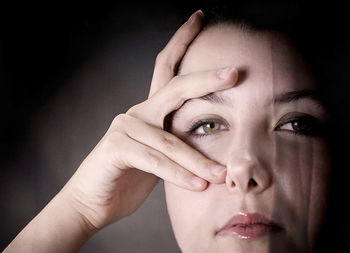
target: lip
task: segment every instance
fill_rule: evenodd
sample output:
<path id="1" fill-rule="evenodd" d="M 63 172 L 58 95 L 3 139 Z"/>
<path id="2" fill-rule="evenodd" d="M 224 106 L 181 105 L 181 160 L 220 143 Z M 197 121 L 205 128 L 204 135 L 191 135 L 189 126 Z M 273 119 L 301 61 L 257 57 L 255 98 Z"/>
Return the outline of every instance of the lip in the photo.
<path id="1" fill-rule="evenodd" d="M 266 235 L 280 232 L 282 229 L 282 227 L 276 223 L 272 221 L 265 216 L 261 214 L 257 213 L 250 213 L 248 214 L 242 213 L 234 216 L 221 228 L 216 232 L 216 235 L 223 236 L 228 236 L 237 238 L 242 239 L 254 239 Z"/>

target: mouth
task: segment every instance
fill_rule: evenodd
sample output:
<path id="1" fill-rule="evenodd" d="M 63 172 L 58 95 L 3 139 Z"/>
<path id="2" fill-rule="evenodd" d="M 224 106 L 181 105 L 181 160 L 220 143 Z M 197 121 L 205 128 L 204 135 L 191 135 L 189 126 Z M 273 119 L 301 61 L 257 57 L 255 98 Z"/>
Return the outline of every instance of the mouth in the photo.
<path id="1" fill-rule="evenodd" d="M 241 239 L 254 239 L 266 235 L 281 232 L 282 227 L 276 223 L 272 221 L 263 215 L 258 213 L 253 213 L 247 214 L 241 213 L 238 215 L 234 216 L 221 228 L 216 232 L 216 235 L 221 236 L 226 236 L 233 237 Z"/>

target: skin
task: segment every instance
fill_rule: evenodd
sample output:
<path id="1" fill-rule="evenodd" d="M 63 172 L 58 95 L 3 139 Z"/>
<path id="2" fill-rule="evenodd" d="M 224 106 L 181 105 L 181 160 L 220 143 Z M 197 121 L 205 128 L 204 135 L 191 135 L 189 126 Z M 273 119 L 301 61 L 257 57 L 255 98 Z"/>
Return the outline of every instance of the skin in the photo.
<path id="1" fill-rule="evenodd" d="M 294 101 L 277 104 L 271 103 L 274 97 L 287 91 L 312 90 L 317 89 L 301 57 L 284 36 L 276 32 L 253 32 L 235 27 L 234 25 L 220 24 L 208 28 L 199 35 L 189 48 L 181 64 L 180 75 L 187 75 L 191 73 L 228 66 L 235 66 L 239 71 L 239 80 L 237 85 L 230 89 L 214 92 L 226 102 L 218 103 L 196 98 L 188 101 L 173 115 L 171 132 L 208 157 L 226 166 L 227 170 L 225 183 L 210 183 L 204 191 L 198 192 L 189 191 L 165 181 L 165 187 L 168 209 L 175 235 L 182 252 L 289 252 L 304 252 L 311 251 L 316 237 L 322 223 L 326 202 L 327 188 L 327 180 L 330 164 L 326 141 L 322 136 L 294 135 L 295 130 L 290 123 L 282 124 L 294 115 L 307 114 L 317 119 L 321 124 L 327 121 L 327 113 L 325 109 L 310 98 L 304 98 Z M 215 234 L 231 217 L 240 213 L 257 213 L 262 214 L 282 226 L 281 232 L 262 236 L 254 239 L 245 239 Z M 219 124 L 214 128 L 200 126 L 190 134 L 186 132 L 197 120 L 213 119 Z"/>
<path id="2" fill-rule="evenodd" d="M 214 238 L 214 231 L 237 211 L 254 210 L 276 217 L 288 227 L 289 242 L 282 241 L 283 245 L 288 243 L 299 247 L 305 236 L 296 236 L 297 231 L 305 231 L 305 223 L 311 236 L 318 223 L 318 219 L 314 221 L 306 214 L 321 206 L 321 201 L 314 197 L 323 195 L 324 189 L 319 188 L 326 171 L 319 163 L 326 161 L 326 156 L 320 157 L 325 147 L 321 139 L 294 139 L 291 135 L 283 137 L 259 134 L 252 119 L 244 118 L 242 113 L 225 112 L 229 123 L 239 126 L 235 137 L 238 141 L 227 146 L 223 152 L 211 152 L 207 147 L 220 148 L 220 144 L 202 145 L 184 137 L 181 122 L 184 122 L 185 101 L 201 97 L 214 92 L 227 90 L 237 85 L 237 79 L 240 78 L 237 88 L 245 98 L 239 107 L 242 111 L 242 103 L 259 110 L 253 110 L 256 115 L 261 111 L 257 98 L 262 99 L 269 89 L 243 93 L 245 87 L 259 76 L 266 86 L 271 75 L 263 75 L 252 66 L 250 61 L 236 63 L 232 57 L 220 54 L 221 47 L 213 54 L 215 61 L 210 62 L 204 57 L 199 65 L 195 50 L 208 32 L 203 32 L 186 54 L 189 45 L 201 31 L 202 25 L 203 13 L 197 10 L 187 22 L 180 27 L 163 50 L 157 55 L 149 96 L 145 101 L 132 107 L 124 114 L 117 115 L 103 137 L 62 189 L 32 221 L 17 235 L 3 252 L 76 252 L 94 234 L 106 226 L 132 214 L 144 202 L 160 178 L 166 182 L 167 198 L 169 210 L 177 239 L 183 252 L 213 252 L 217 249 L 223 252 L 239 248 L 249 252 L 259 245 L 265 250 L 270 240 L 247 243 L 225 238 Z M 242 183 L 234 179 L 233 166 L 237 165 L 247 157 L 257 157 L 257 149 L 262 143 L 257 143 L 253 152 L 253 135 L 270 145 L 273 149 L 259 155 L 262 170 L 249 169 L 259 185 L 254 190 L 244 191 L 245 169 L 236 175 Z M 164 118 L 172 111 L 184 112 L 175 117 L 173 133 L 163 130 Z M 263 50 L 265 43 L 255 43 L 254 52 L 262 52 L 255 57 L 265 63 L 262 56 L 272 56 Z M 251 50 L 249 42 L 238 60 L 250 55 Z M 236 67 L 249 70 L 245 83 L 242 73 L 238 73 Z M 271 158 L 284 170 L 276 172 L 271 164 Z M 186 53 L 180 74 L 175 76 L 178 65 Z M 187 117 L 192 117 L 198 108 L 193 105 Z M 281 218 L 274 207 L 278 204 L 285 218 Z M 296 181 L 303 182 L 302 191 L 294 185 Z M 305 154 L 312 150 L 312 155 L 306 163 Z M 183 201 L 184 205 L 176 208 L 175 201 Z M 283 154 L 278 148 L 280 144 L 286 147 Z M 280 55 L 284 57 L 285 48 L 281 47 Z M 226 94 L 230 97 L 234 95 L 233 89 Z M 298 173 L 287 171 L 298 167 Z M 297 219 L 296 226 L 291 223 L 291 219 Z M 244 164 L 259 164 L 255 160 Z M 236 190 L 235 184 L 240 185 L 240 191 Z M 229 53 L 238 52 L 237 47 Z M 287 155 L 294 150 L 294 156 Z M 262 119 L 258 114 L 254 119 Z M 210 104 L 211 110 L 216 107 Z M 243 159 L 232 159 L 237 156 Z M 286 73 L 291 73 L 287 67 Z M 242 150 L 247 156 L 243 157 Z"/>

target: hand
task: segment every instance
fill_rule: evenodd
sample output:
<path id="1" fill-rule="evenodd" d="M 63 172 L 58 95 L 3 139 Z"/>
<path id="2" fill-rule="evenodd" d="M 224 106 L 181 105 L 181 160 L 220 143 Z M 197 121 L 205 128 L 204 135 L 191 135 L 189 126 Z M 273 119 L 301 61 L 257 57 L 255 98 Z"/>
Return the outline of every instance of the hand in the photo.
<path id="1" fill-rule="evenodd" d="M 162 52 L 157 57 L 149 98 L 145 101 L 133 107 L 125 114 L 118 115 L 113 121 L 110 127 L 102 139 L 84 161 L 64 188 L 77 211 L 81 214 L 92 228 L 97 230 L 134 212 L 148 196 L 160 178 L 168 181 L 186 189 L 199 191 L 205 189 L 208 181 L 214 183 L 224 182 L 225 167 L 207 158 L 172 134 L 163 130 L 163 121 L 168 114 L 177 109 L 188 99 L 202 96 L 215 91 L 229 88 L 233 86 L 237 79 L 237 71 L 231 67 L 221 70 L 214 70 L 189 74 L 181 76 L 173 76 L 176 66 L 184 55 L 189 44 L 200 30 L 202 14 L 198 12 L 194 14 L 193 21 L 185 23 L 176 33 Z"/>
<path id="2" fill-rule="evenodd" d="M 229 88 L 236 83 L 238 75 L 236 69 L 229 67 L 224 69 L 193 73 L 187 75 L 175 76 L 177 66 L 183 57 L 190 43 L 197 35 L 201 29 L 203 13 L 197 11 L 174 35 L 167 45 L 157 57 L 149 96 L 147 100 L 131 108 L 124 114 L 119 115 L 115 118 L 104 136 L 83 162 L 72 177 L 58 194 L 48 204 L 16 237 L 5 250 L 5 252 L 28 252 L 35 248 L 37 252 L 76 252 L 92 234 L 105 226 L 133 213 L 148 196 L 160 178 L 168 181 L 189 190 L 200 191 L 207 187 L 208 182 L 215 183 L 224 182 L 226 171 L 223 166 L 214 161 L 210 160 L 178 138 L 170 133 L 163 130 L 164 119 L 170 113 L 178 109 L 187 99 L 203 96 L 212 92 Z"/>

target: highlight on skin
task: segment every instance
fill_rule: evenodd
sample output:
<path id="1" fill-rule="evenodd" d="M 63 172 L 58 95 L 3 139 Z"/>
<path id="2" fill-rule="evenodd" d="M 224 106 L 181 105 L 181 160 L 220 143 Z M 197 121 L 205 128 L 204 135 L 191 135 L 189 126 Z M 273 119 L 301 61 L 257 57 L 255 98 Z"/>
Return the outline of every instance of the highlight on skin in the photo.
<path id="1" fill-rule="evenodd" d="M 318 94 L 316 85 L 303 59 L 283 34 L 270 31 L 250 31 L 233 24 L 216 24 L 204 29 L 191 45 L 182 62 L 179 71 L 180 75 L 227 66 L 235 66 L 239 71 L 239 80 L 237 85 L 230 89 L 213 93 L 203 97 L 189 100 L 178 110 L 173 113 L 170 131 L 212 159 L 228 167 L 225 184 L 210 184 L 204 192 L 190 192 L 165 182 L 165 187 L 168 209 L 175 235 L 182 252 L 304 252 L 312 250 L 323 220 L 326 203 L 323 197 L 327 195 L 327 183 L 330 164 L 327 145 L 325 138 L 328 113 Z"/>

